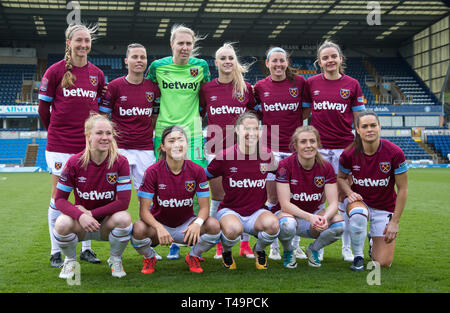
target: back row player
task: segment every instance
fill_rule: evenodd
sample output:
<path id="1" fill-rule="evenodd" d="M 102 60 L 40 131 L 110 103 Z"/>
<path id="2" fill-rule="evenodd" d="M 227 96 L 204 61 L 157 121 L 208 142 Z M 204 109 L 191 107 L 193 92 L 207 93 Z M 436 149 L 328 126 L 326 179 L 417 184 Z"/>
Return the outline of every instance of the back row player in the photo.
<path id="1" fill-rule="evenodd" d="M 91 49 L 92 35 L 97 28 L 88 28 L 83 25 L 72 25 L 67 28 L 65 33 L 66 41 L 66 46 L 64 59 L 50 66 L 45 73 L 42 79 L 39 91 L 39 107 L 38 111 L 42 122 L 48 132 L 47 137 L 46 155 L 47 165 L 50 170 L 52 183 L 50 204 L 48 210 L 48 220 L 51 243 L 51 253 L 50 264 L 54 267 L 59 267 L 63 265 L 60 249 L 53 235 L 53 231 L 56 220 L 61 213 L 55 206 L 56 185 L 68 159 L 73 155 L 82 151 L 85 147 L 84 122 L 89 116 L 90 111 L 98 112 L 98 98 L 104 87 L 105 81 L 103 72 L 86 59 Z M 80 258 L 95 263 L 101 262 L 90 248 L 90 241 L 84 241 Z"/>

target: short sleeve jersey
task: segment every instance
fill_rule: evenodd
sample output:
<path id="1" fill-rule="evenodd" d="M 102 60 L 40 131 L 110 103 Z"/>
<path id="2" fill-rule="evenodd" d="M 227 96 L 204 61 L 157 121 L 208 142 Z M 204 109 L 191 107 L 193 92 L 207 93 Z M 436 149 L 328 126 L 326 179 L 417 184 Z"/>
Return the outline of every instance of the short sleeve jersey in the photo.
<path id="1" fill-rule="evenodd" d="M 257 82 L 254 87 L 255 97 L 262 113 L 262 123 L 268 127 L 264 129 L 262 137 L 263 144 L 269 147 L 272 151 L 287 152 L 292 152 L 289 148 L 289 143 L 296 128 L 303 125 L 302 112 L 302 95 L 305 82 L 303 76 L 297 75 L 294 83 L 287 79 L 280 81 L 273 81 L 270 76 Z"/>
<path id="2" fill-rule="evenodd" d="M 217 78 L 211 81 L 202 85 L 200 92 L 200 105 L 201 109 L 206 111 L 208 124 L 207 149 L 207 153 L 212 154 L 234 144 L 234 124 L 238 116 L 248 110 L 252 110 L 256 107 L 251 84 L 246 82 L 247 91 L 243 94 L 238 93 L 233 94 L 233 83 L 224 84 L 219 82 Z M 227 142 L 229 143 L 227 147 Z"/>
<path id="3" fill-rule="evenodd" d="M 337 182 L 336 175 L 332 166 L 329 162 L 324 161 L 322 166 L 316 162 L 312 168 L 308 170 L 304 169 L 298 160 L 297 154 L 293 154 L 279 163 L 276 175 L 276 182 L 289 184 L 291 196 L 290 202 L 306 212 L 314 213 L 322 202 L 326 183 L 327 184 L 332 184 Z M 278 211 L 280 208 L 279 202 L 275 207 L 274 211 Z"/>
<path id="4" fill-rule="evenodd" d="M 199 93 L 201 85 L 205 82 L 210 81 L 210 77 L 209 66 L 205 60 L 191 57 L 186 65 L 182 65 L 174 64 L 171 56 L 153 61 L 149 68 L 147 78 L 154 82 L 158 83 L 161 93 L 160 109 L 157 122 L 155 128 L 155 136 L 161 137 L 163 131 L 167 126 L 178 125 L 185 127 L 190 132 L 189 136 L 202 137 L 201 120 L 199 112 Z"/>
<path id="5" fill-rule="evenodd" d="M 352 147 L 346 150 L 341 154 L 339 164 L 339 170 L 344 173 L 351 174 L 353 182 L 351 189 L 362 196 L 364 201 L 369 207 L 390 212 L 394 212 L 396 200 L 395 183 L 395 175 L 405 173 L 408 169 L 404 153 L 398 146 L 385 139 L 381 139 L 379 148 L 375 154 L 369 156 L 363 153 L 355 153 L 355 148 Z"/>
<path id="6" fill-rule="evenodd" d="M 123 149 L 153 150 L 153 138 L 152 109 L 154 103 L 159 103 L 160 95 L 158 85 L 144 78 L 141 84 L 133 84 L 127 81 L 125 76 L 116 79 L 109 83 L 107 91 L 99 107 L 99 111 L 105 113 L 110 113 L 113 121 L 115 122 L 118 135 L 116 139 L 119 147 Z"/>
<path id="7" fill-rule="evenodd" d="M 225 208 L 233 210 L 243 216 L 249 216 L 259 209 L 264 208 L 267 199 L 266 190 L 266 178 L 269 171 L 274 171 L 273 159 L 273 154 L 267 150 L 267 155 L 263 156 L 257 155 L 246 155 L 241 153 L 236 144 L 219 153 L 207 167 L 206 172 L 208 178 L 222 177 L 222 182 L 225 193 L 225 197 L 219 206 L 218 210 Z"/>
<path id="8" fill-rule="evenodd" d="M 89 62 L 85 66 L 81 67 L 73 66 L 72 72 L 76 77 L 73 87 L 67 88 L 61 88 L 61 81 L 66 71 L 65 66 L 65 60 L 61 60 L 48 68 L 41 81 L 39 92 L 39 100 L 41 100 L 52 103 L 51 108 L 50 123 L 47 136 L 47 150 L 53 152 L 66 153 L 75 154 L 83 150 L 85 146 L 84 123 L 91 111 L 98 112 L 98 98 L 100 98 L 105 82 L 104 73 L 98 68 Z"/>
<path id="9" fill-rule="evenodd" d="M 344 74 L 337 80 L 327 80 L 323 74 L 319 74 L 311 77 L 306 81 L 304 93 L 303 107 L 310 107 L 312 112 L 312 118 L 311 125 L 317 129 L 320 135 L 323 148 L 328 149 L 343 149 L 352 143 L 354 136 L 352 132 L 353 112 L 357 111 L 361 111 L 365 109 L 364 101 L 360 85 L 358 81 Z"/>
<path id="10" fill-rule="evenodd" d="M 145 171 L 143 180 L 137 194 L 140 197 L 152 199 L 153 203 L 150 211 L 154 218 L 164 225 L 173 228 L 183 224 L 190 218 L 195 216 L 193 208 L 194 200 L 194 196 L 201 197 L 209 197 L 209 184 L 204 169 L 200 166 L 189 160 L 185 160 L 182 170 L 179 174 L 173 174 L 170 170 L 164 158 L 151 166 Z"/>
<path id="11" fill-rule="evenodd" d="M 111 168 L 108 168 L 108 157 L 100 165 L 90 161 L 86 169 L 82 168 L 80 158 L 83 152 L 81 152 L 70 157 L 60 176 L 57 184 L 57 188 L 65 192 L 69 192 L 74 191 L 75 205 L 81 205 L 90 210 L 106 205 L 115 200 L 119 192 L 131 192 L 129 163 L 126 157 L 120 155 Z M 83 213 L 78 212 L 79 216 Z"/>

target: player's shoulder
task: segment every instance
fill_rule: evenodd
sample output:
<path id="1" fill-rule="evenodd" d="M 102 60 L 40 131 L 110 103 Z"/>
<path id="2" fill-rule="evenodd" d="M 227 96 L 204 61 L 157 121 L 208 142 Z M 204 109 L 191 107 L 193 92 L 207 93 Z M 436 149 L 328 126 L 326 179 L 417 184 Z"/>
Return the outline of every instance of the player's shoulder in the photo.
<path id="1" fill-rule="evenodd" d="M 403 151 L 399 146 L 392 142 L 386 139 L 382 138 L 380 140 L 381 149 L 380 150 L 394 154 L 401 153 L 403 153 Z"/>
<path id="2" fill-rule="evenodd" d="M 190 160 L 185 160 L 186 168 L 188 170 L 195 173 L 204 173 L 204 168 L 200 165 L 199 165 L 194 162 Z"/>
<path id="3" fill-rule="evenodd" d="M 124 80 L 125 76 L 121 76 L 117 78 L 108 83 L 108 88 L 113 87 L 119 87 L 123 85 L 124 85 Z"/>
<path id="4" fill-rule="evenodd" d="M 144 78 L 143 82 L 143 86 L 148 87 L 154 88 L 158 87 L 159 89 L 158 84 L 147 78 Z"/>
<path id="5" fill-rule="evenodd" d="M 212 88 L 218 87 L 219 86 L 217 82 L 217 79 L 214 79 L 201 85 L 201 88 L 203 91 L 208 90 Z"/>
<path id="6" fill-rule="evenodd" d="M 206 60 L 200 58 L 194 57 L 190 57 L 188 63 L 190 65 L 196 66 L 200 66 L 209 68 L 209 66 Z"/>
<path id="7" fill-rule="evenodd" d="M 271 82 L 270 76 L 268 76 L 256 82 L 254 86 L 255 88 L 266 84 L 270 82 Z"/>
<path id="8" fill-rule="evenodd" d="M 150 64 L 150 68 L 154 68 L 155 69 L 159 67 L 173 64 L 173 60 L 171 56 L 169 56 L 155 60 Z"/>
<path id="9" fill-rule="evenodd" d="M 59 72 L 64 73 L 65 71 L 65 65 L 66 63 L 64 59 L 61 60 L 49 66 L 46 72 L 47 73 L 57 73 Z"/>
<path id="10" fill-rule="evenodd" d="M 98 67 L 92 63 L 88 61 L 88 65 L 89 69 L 90 72 L 94 71 L 98 73 L 100 75 L 104 75 L 103 71 Z"/>
<path id="11" fill-rule="evenodd" d="M 320 81 L 323 81 L 323 75 L 324 74 L 320 73 L 309 77 L 306 81 L 309 83 Z"/>

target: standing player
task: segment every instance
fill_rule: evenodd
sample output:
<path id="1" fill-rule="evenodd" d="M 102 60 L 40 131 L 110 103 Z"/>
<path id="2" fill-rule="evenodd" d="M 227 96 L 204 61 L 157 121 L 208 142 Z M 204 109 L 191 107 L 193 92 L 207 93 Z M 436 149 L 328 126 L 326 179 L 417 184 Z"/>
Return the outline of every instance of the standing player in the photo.
<path id="1" fill-rule="evenodd" d="M 355 271 L 364 271 L 364 257 L 363 250 L 366 237 L 368 220 L 370 219 L 370 235 L 373 245 L 371 251 L 371 258 L 384 267 L 391 266 L 394 256 L 395 241 L 399 228 L 399 222 L 406 203 L 408 192 L 408 186 L 407 165 L 403 151 L 397 146 L 389 141 L 380 138 L 381 128 L 377 115 L 370 111 L 363 111 L 355 121 L 356 136 L 352 145 L 341 154 L 339 167 L 338 182 L 347 197 L 345 201 L 350 224 L 352 246 L 355 257 L 351 269 Z M 347 181 L 351 174 L 353 185 Z M 397 186 L 397 193 L 394 191 Z"/>
<path id="2" fill-rule="evenodd" d="M 343 219 L 338 213 L 338 195 L 336 179 L 336 175 L 330 163 L 324 160 L 318 150 L 320 146 L 320 137 L 316 129 L 312 126 L 305 126 L 297 128 L 292 137 L 291 146 L 297 152 L 279 163 L 276 180 L 279 203 L 277 209 L 283 210 L 277 214 L 280 222 L 280 231 L 279 238 L 283 246 L 283 265 L 287 268 L 293 268 L 298 267 L 292 251 L 296 248 L 291 243 L 295 235 L 308 238 L 315 238 L 314 242 L 309 245 L 306 250 L 309 266 L 320 267 L 319 251 L 324 247 L 333 243 L 341 237 L 344 225 Z M 327 198 L 328 206 L 325 211 L 321 205 L 324 194 Z"/>
<path id="3" fill-rule="evenodd" d="M 196 58 L 198 47 L 196 47 L 197 42 L 203 39 L 196 36 L 193 30 L 182 25 L 173 25 L 171 32 L 170 44 L 172 51 L 172 55 L 155 61 L 150 65 L 147 78 L 158 84 L 161 92 L 161 96 L 159 113 L 155 127 L 155 131 L 154 146 L 159 147 L 161 140 L 162 131 L 166 128 L 173 125 L 178 125 L 184 128 L 188 136 L 190 151 L 188 151 L 188 158 L 201 166 L 206 167 L 207 163 L 203 151 L 203 139 L 201 118 L 199 112 L 199 93 L 201 85 L 206 82 L 210 81 L 209 66 L 205 60 Z M 170 250 L 168 257 L 170 259 L 175 259 L 179 258 L 179 246 L 173 245 Z"/>
<path id="4" fill-rule="evenodd" d="M 309 117 L 310 112 L 310 108 L 302 108 L 302 97 L 305 80 L 302 76 L 295 74 L 290 66 L 290 62 L 287 52 L 283 49 L 279 47 L 274 47 L 268 50 L 265 63 L 270 72 L 270 76 L 257 82 L 254 87 L 256 101 L 260 104 L 262 116 L 262 121 L 265 126 L 263 134 L 263 143 L 272 150 L 277 162 L 291 155 L 292 151 L 289 148 L 290 139 L 296 128 L 303 125 L 303 120 Z M 268 204 L 269 209 L 278 203 L 277 197 L 275 179 L 275 175 L 270 172 L 267 178 Z M 271 247 L 269 258 L 274 259 L 280 259 L 281 257 L 279 252 L 278 241 L 274 241 Z M 298 236 L 295 241 L 296 249 L 296 255 L 300 258 L 305 258 L 304 252 L 298 247 L 299 240 Z"/>
<path id="5" fill-rule="evenodd" d="M 320 66 L 322 73 L 311 77 L 306 82 L 305 89 L 304 106 L 312 109 L 312 119 L 311 123 L 319 132 L 323 147 L 319 151 L 325 159 L 332 164 L 336 174 L 338 173 L 339 156 L 346 147 L 353 142 L 354 135 L 352 131 L 352 124 L 357 117 L 360 111 L 365 109 L 361 88 L 358 81 L 344 74 L 345 65 L 343 53 L 338 45 L 330 41 L 326 40 L 318 49 L 316 62 Z M 350 240 L 348 219 L 342 202 L 345 197 L 340 190 L 339 197 L 339 212 L 344 217 L 345 223 L 345 229 L 342 238 L 342 255 L 345 261 L 352 262 L 353 258 L 350 246 Z"/>
<path id="6" fill-rule="evenodd" d="M 225 196 L 218 209 L 217 215 L 222 231 L 222 244 L 223 248 L 222 259 L 224 267 L 231 270 L 236 269 L 236 264 L 232 256 L 232 248 L 239 240 L 242 233 L 250 234 L 258 238 L 252 250 L 255 256 L 257 269 L 264 270 L 268 268 L 265 248 L 277 238 L 279 231 L 279 224 L 276 216 L 266 209 L 267 192 L 265 187 L 268 171 L 274 171 L 274 159 L 271 151 L 263 151 L 259 139 L 260 135 L 259 120 L 257 116 L 249 111 L 239 116 L 235 124 L 235 129 L 237 137 L 237 143 L 218 154 L 208 166 L 206 171 L 209 178 L 222 177 L 223 188 L 225 192 Z"/>
<path id="7" fill-rule="evenodd" d="M 111 123 L 106 117 L 99 114 L 94 114 L 86 120 L 85 127 L 86 144 L 84 151 L 74 155 L 68 160 L 59 178 L 55 200 L 56 208 L 63 213 L 57 218 L 53 232 L 55 238 L 63 253 L 66 257 L 59 278 L 70 279 L 74 276 L 74 269 L 76 265 L 76 246 L 79 241 L 91 240 L 110 241 L 110 257 L 108 261 L 113 277 L 122 277 L 126 275 L 123 269 L 121 256 L 128 243 L 132 229 L 131 217 L 127 211 L 131 195 L 131 189 L 128 160 L 120 155 L 114 137 L 115 132 Z M 73 189 L 75 200 L 74 204 L 68 201 L 69 196 Z"/>
<path id="8" fill-rule="evenodd" d="M 182 244 L 192 245 L 190 252 L 186 255 L 185 260 L 191 272 L 200 273 L 204 272 L 199 263 L 201 255 L 215 245 L 220 238 L 220 226 L 217 220 L 209 215 L 209 185 L 203 168 L 191 161 L 186 159 L 186 154 L 189 148 L 186 134 L 180 126 L 170 126 L 163 131 L 160 149 L 160 160 L 146 170 L 144 178 L 138 193 L 140 200 L 140 220 L 135 223 L 133 229 L 132 244 L 139 254 L 144 255 L 144 265 L 141 273 L 150 274 L 154 272 L 156 261 L 155 251 L 150 247 L 160 244 L 168 245 L 174 242 Z M 197 218 L 194 214 L 193 207 L 195 194 L 197 196 L 200 207 Z"/>
<path id="9" fill-rule="evenodd" d="M 200 104 L 203 114 L 206 114 L 208 123 L 207 131 L 206 156 L 210 163 L 216 154 L 220 154 L 222 150 L 230 146 L 234 145 L 234 124 L 238 116 L 248 110 L 253 110 L 255 106 L 255 102 L 252 87 L 249 83 L 244 81 L 244 75 L 248 70 L 248 66 L 240 64 L 233 46 L 229 43 L 226 43 L 216 51 L 215 58 L 215 64 L 218 69 L 218 78 L 202 85 L 200 92 Z M 222 185 L 222 177 L 218 177 L 210 180 L 211 190 L 211 206 L 210 215 L 215 217 L 218 207 L 224 196 L 224 191 Z M 248 242 L 249 238 L 249 234 L 244 234 L 240 246 L 240 256 L 255 258 Z M 222 246 L 220 242 L 217 245 L 217 251 L 214 258 L 221 258 Z"/>
<path id="10" fill-rule="evenodd" d="M 52 183 L 51 198 L 48 213 L 49 230 L 51 242 L 51 253 L 50 264 L 54 267 L 62 267 L 62 260 L 60 250 L 53 236 L 53 226 L 60 213 L 55 207 L 55 200 L 56 186 L 60 175 L 68 159 L 73 155 L 82 151 L 85 145 L 85 137 L 83 131 L 84 123 L 91 111 L 98 112 L 98 99 L 103 89 L 105 80 L 103 72 L 86 59 L 91 49 L 92 36 L 97 27 L 89 28 L 83 25 L 70 25 L 65 31 L 66 43 L 65 58 L 49 67 L 42 78 L 39 91 L 39 113 L 41 120 L 47 131 L 47 144 L 45 153 L 47 164 L 50 170 Z M 80 258 L 98 264 L 100 260 L 96 258 L 95 254 L 90 248 L 90 241 L 84 241 Z"/>

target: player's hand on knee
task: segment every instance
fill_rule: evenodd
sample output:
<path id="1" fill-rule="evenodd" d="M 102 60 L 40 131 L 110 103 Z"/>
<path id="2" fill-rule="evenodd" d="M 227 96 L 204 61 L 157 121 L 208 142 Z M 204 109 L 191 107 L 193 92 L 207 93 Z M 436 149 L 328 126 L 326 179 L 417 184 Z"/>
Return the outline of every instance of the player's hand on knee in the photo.
<path id="1" fill-rule="evenodd" d="M 85 213 L 83 213 L 78 220 L 82 228 L 87 232 L 93 232 L 98 231 L 98 230 L 100 227 L 100 223 L 94 218 L 90 215 Z"/>
<path id="2" fill-rule="evenodd" d="M 170 245 L 173 241 L 173 239 L 168 231 L 161 225 L 161 226 L 156 229 L 157 230 L 158 240 L 160 245 Z"/>
<path id="3" fill-rule="evenodd" d="M 396 239 L 398 232 L 398 223 L 397 223 L 390 221 L 386 226 L 385 230 L 384 231 L 384 235 L 385 235 L 384 239 L 386 243 L 390 243 L 394 240 Z"/>
<path id="4" fill-rule="evenodd" d="M 362 201 L 363 199 L 361 195 L 357 193 L 353 192 L 349 195 L 348 194 L 348 199 L 349 203 L 352 203 L 356 201 Z"/>

